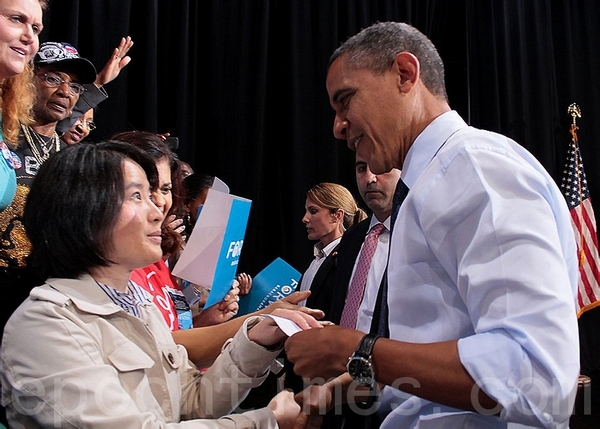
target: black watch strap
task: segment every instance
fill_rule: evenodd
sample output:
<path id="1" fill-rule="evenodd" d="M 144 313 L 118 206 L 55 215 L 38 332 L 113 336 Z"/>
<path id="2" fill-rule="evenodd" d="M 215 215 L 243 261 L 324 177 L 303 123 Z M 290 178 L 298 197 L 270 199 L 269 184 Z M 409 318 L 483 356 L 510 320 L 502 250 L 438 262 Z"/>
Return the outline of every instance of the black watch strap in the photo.
<path id="1" fill-rule="evenodd" d="M 371 358 L 373 348 L 375 343 L 381 336 L 375 334 L 369 333 L 364 336 L 361 340 L 355 352 L 354 356 L 360 356 L 366 358 Z"/>

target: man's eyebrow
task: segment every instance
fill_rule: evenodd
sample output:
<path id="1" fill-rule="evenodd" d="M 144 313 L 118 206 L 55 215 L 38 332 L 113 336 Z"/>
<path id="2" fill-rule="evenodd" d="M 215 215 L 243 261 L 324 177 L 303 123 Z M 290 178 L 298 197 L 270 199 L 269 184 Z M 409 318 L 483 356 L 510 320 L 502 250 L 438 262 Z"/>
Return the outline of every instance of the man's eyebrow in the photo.
<path id="1" fill-rule="evenodd" d="M 351 93 L 352 93 L 356 92 L 352 89 L 350 88 L 342 88 L 333 93 L 332 101 L 336 102 L 340 102 L 339 101 L 341 97 Z"/>

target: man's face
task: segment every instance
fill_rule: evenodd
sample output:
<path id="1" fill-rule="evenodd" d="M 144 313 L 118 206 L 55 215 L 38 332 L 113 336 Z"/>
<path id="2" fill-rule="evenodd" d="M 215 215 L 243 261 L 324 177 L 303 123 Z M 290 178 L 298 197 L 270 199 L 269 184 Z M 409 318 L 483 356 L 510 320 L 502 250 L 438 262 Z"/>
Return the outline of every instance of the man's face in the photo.
<path id="1" fill-rule="evenodd" d="M 400 88 L 400 76 L 394 65 L 382 75 L 376 75 L 368 69 L 353 69 L 346 66 L 344 54 L 333 62 L 328 72 L 326 84 L 331 106 L 335 112 L 333 132 L 336 138 L 346 140 L 348 147 L 359 152 L 366 161 L 374 174 L 382 174 L 402 165 L 406 142 L 410 135 L 410 110 L 406 105 L 405 97 Z"/>
<path id="2" fill-rule="evenodd" d="M 35 81 L 38 91 L 36 103 L 34 109 L 35 121 L 41 124 L 45 124 L 54 122 L 58 122 L 70 116 L 75 105 L 79 98 L 79 94 L 73 93 L 68 86 L 71 82 L 79 83 L 78 77 L 73 73 L 61 71 L 57 68 L 47 66 L 39 69 L 36 73 Z M 57 86 L 53 86 L 47 83 L 44 78 L 44 74 L 59 78 L 64 82 Z"/>
<path id="3" fill-rule="evenodd" d="M 386 173 L 378 175 L 372 173 L 365 159 L 357 153 L 355 166 L 356 178 L 358 189 L 361 196 L 367 205 L 373 212 L 379 221 L 383 221 L 391 215 L 394 194 L 397 183 L 400 178 L 400 170 L 394 168 L 390 171 Z"/>

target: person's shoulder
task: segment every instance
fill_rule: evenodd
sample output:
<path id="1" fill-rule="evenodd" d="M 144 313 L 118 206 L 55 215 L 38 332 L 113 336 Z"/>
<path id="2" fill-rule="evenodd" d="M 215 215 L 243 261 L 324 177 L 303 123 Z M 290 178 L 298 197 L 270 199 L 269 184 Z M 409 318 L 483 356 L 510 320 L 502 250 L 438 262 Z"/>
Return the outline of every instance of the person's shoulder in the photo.
<path id="1" fill-rule="evenodd" d="M 39 286 L 32 289 L 30 293 L 30 299 L 37 301 L 47 301 L 52 302 L 60 306 L 64 306 L 71 299 L 68 295 L 61 291 L 47 284 Z"/>
<path id="2" fill-rule="evenodd" d="M 354 225 L 347 229 L 342 236 L 341 242 L 343 242 L 358 235 L 366 235 L 366 233 L 369 229 L 370 224 L 372 215 L 370 215 L 360 222 Z"/>

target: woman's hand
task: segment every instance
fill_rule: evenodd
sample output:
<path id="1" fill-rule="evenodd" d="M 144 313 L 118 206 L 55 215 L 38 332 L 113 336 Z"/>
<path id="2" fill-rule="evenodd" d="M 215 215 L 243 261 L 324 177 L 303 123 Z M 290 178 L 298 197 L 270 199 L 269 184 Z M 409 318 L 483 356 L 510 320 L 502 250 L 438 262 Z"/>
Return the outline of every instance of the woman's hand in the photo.
<path id="1" fill-rule="evenodd" d="M 281 343 L 288 337 L 278 326 L 275 320 L 270 317 L 264 317 L 262 320 L 248 331 L 248 335 L 249 339 L 264 347 L 270 348 Z M 320 329 L 324 326 L 312 316 L 300 310 L 292 309 L 275 309 L 271 315 L 288 319 L 296 323 L 302 330 L 306 330 L 316 328 Z"/>
<path id="2" fill-rule="evenodd" d="M 193 321 L 194 327 L 198 327 L 209 326 L 219 324 L 229 320 L 238 314 L 239 306 L 239 289 L 237 281 L 234 281 L 231 289 L 222 301 L 209 307 L 204 309 L 194 316 Z"/>
<path id="3" fill-rule="evenodd" d="M 170 215 L 166 218 L 165 223 L 166 225 L 177 233 L 181 236 L 183 241 L 185 242 L 187 237 L 183 234 L 185 230 L 185 225 L 183 225 L 183 219 L 179 219 L 174 215 Z"/>
<path id="4" fill-rule="evenodd" d="M 296 421 L 301 410 L 299 405 L 294 399 L 294 394 L 289 390 L 283 390 L 271 399 L 267 406 L 274 413 L 279 429 L 291 429 L 295 427 L 294 424 Z"/>
<path id="5" fill-rule="evenodd" d="M 112 81 L 117 77 L 122 69 L 130 63 L 131 57 L 125 55 L 133 45 L 130 35 L 126 37 L 122 38 L 117 48 L 115 48 L 112 54 L 103 68 L 97 75 L 96 80 L 93 82 L 98 86 L 102 86 Z"/>
<path id="6" fill-rule="evenodd" d="M 323 311 L 318 309 L 314 309 L 307 307 L 296 305 L 300 302 L 307 299 L 311 293 L 309 289 L 306 291 L 300 291 L 294 292 L 286 297 L 271 303 L 263 309 L 256 312 L 255 314 L 270 314 L 279 309 L 289 309 L 298 310 L 308 314 L 317 319 L 322 319 L 325 315 Z"/>
<path id="7" fill-rule="evenodd" d="M 240 296 L 244 296 L 248 294 L 249 293 L 252 286 L 252 278 L 249 274 L 245 273 L 241 273 L 236 276 L 236 280 L 238 281 L 239 285 L 240 292 L 239 293 Z"/>

